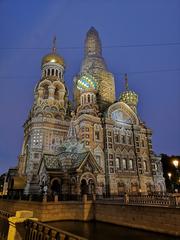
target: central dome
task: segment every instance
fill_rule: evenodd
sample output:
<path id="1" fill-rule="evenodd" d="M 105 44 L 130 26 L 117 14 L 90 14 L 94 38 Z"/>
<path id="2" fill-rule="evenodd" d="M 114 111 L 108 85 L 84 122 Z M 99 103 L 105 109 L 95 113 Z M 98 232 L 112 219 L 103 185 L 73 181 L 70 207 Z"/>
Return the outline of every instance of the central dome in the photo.
<path id="1" fill-rule="evenodd" d="M 42 60 L 42 65 L 49 63 L 56 63 L 60 65 L 65 66 L 64 59 L 62 57 L 55 53 L 51 53 L 49 54 L 44 56 Z"/>
<path id="2" fill-rule="evenodd" d="M 97 83 L 93 76 L 89 74 L 85 74 L 84 76 L 83 74 L 77 82 L 77 88 L 82 91 L 93 90 L 97 90 L 98 86 L 97 87 Z"/>

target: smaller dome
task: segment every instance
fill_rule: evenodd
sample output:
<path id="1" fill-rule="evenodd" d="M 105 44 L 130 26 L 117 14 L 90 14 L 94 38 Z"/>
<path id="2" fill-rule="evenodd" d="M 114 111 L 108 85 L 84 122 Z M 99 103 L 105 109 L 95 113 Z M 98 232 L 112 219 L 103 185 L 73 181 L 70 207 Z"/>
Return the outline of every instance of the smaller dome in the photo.
<path id="1" fill-rule="evenodd" d="M 42 60 L 42 65 L 46 64 L 47 63 L 56 63 L 60 65 L 65 66 L 64 59 L 60 56 L 55 53 L 51 53 L 49 54 L 44 56 Z"/>
<path id="2" fill-rule="evenodd" d="M 123 92 L 120 96 L 120 99 L 119 100 L 125 103 L 130 106 L 137 106 L 138 100 L 138 95 L 133 91 L 128 90 L 128 91 Z"/>
<path id="3" fill-rule="evenodd" d="M 96 81 L 93 76 L 89 74 L 84 74 L 86 75 L 82 75 L 77 82 L 77 88 L 82 91 L 95 90 L 97 90 L 98 86 Z"/>

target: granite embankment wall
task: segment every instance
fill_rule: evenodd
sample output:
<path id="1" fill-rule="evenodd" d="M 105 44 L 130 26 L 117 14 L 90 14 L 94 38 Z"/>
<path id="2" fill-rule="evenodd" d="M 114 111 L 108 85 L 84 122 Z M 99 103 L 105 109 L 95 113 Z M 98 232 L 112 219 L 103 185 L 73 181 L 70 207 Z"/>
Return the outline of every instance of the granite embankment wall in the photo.
<path id="1" fill-rule="evenodd" d="M 97 221 L 101 221 L 115 224 L 125 226 L 147 230 L 152 231 L 164 233 L 180 236 L 180 208 L 161 207 L 141 206 L 137 206 L 127 205 L 123 206 L 118 204 L 102 203 L 100 204 L 96 203 L 95 208 L 95 217 Z"/>
<path id="2" fill-rule="evenodd" d="M 36 202 L 4 200 L 0 200 L 0 209 L 6 211 L 13 213 L 19 210 L 30 210 L 34 212 L 34 217 L 38 218 L 41 221 L 69 220 L 79 220 L 86 221 L 95 219 L 95 220 L 124 226 L 128 226 L 133 228 L 137 228 L 151 231 L 160 232 L 180 236 L 180 208 L 162 207 L 141 206 L 125 205 L 121 205 L 117 203 L 98 202 L 94 203 L 92 201 L 82 202 L 54 202 L 40 203 Z"/>
<path id="3" fill-rule="evenodd" d="M 92 202 L 88 202 L 84 203 L 80 202 L 49 202 L 45 203 L 37 202 L 24 201 L 6 200 L 0 200 L 0 209 L 11 213 L 15 214 L 16 211 L 26 210 L 33 211 L 34 215 L 34 217 L 39 219 L 41 221 L 45 222 L 45 221 L 66 220 L 78 220 L 85 221 L 92 220 L 94 217 L 94 208 Z"/>

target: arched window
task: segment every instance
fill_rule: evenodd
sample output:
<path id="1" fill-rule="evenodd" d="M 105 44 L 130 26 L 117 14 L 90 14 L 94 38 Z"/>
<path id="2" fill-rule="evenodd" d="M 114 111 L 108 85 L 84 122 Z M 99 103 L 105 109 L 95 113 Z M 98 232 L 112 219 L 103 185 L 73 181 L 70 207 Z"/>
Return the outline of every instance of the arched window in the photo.
<path id="1" fill-rule="evenodd" d="M 148 172 L 148 166 L 146 161 L 143 162 L 144 167 L 144 171 L 147 172 Z"/>
<path id="2" fill-rule="evenodd" d="M 126 189 L 125 184 L 123 182 L 119 182 L 117 185 L 118 190 L 118 194 L 124 193 Z"/>
<path id="3" fill-rule="evenodd" d="M 122 161 L 123 169 L 126 170 L 127 168 L 127 160 L 126 159 L 122 159 Z"/>
<path id="4" fill-rule="evenodd" d="M 58 70 L 56 70 L 56 76 L 58 76 Z"/>
<path id="5" fill-rule="evenodd" d="M 126 139 L 124 135 L 122 135 L 122 143 L 125 144 L 126 143 Z"/>
<path id="6" fill-rule="evenodd" d="M 50 69 L 48 69 L 47 75 L 50 76 Z"/>
<path id="7" fill-rule="evenodd" d="M 133 168 L 133 160 L 131 159 L 129 159 L 129 169 L 132 170 Z"/>
<path id="8" fill-rule="evenodd" d="M 96 155 L 95 158 L 97 162 L 99 165 L 100 167 L 101 165 L 101 156 L 100 155 Z"/>
<path id="9" fill-rule="evenodd" d="M 121 168 L 120 162 L 120 158 L 118 157 L 117 156 L 115 161 L 116 165 L 116 168 L 117 170 Z"/>
<path id="10" fill-rule="evenodd" d="M 54 69 L 52 69 L 52 76 L 54 76 Z"/>
<path id="11" fill-rule="evenodd" d="M 57 100 L 59 100 L 59 90 L 60 89 L 56 88 L 54 94 L 54 98 Z"/>
<path id="12" fill-rule="evenodd" d="M 44 85 L 44 99 L 48 99 L 49 94 L 48 85 L 46 85 L 48 84 Z"/>
<path id="13" fill-rule="evenodd" d="M 88 103 L 90 103 L 90 94 L 88 94 Z"/>

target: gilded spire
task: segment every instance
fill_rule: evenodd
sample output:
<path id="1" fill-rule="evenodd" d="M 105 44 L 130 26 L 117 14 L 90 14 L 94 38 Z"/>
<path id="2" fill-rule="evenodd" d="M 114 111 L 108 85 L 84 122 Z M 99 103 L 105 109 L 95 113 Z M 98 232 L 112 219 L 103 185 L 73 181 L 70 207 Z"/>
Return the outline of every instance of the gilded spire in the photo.
<path id="1" fill-rule="evenodd" d="M 56 53 L 56 36 L 54 36 L 53 41 L 52 48 L 52 52 L 55 53 Z"/>
<path id="2" fill-rule="evenodd" d="M 125 90 L 128 91 L 129 90 L 128 83 L 128 76 L 126 72 L 125 75 Z"/>

